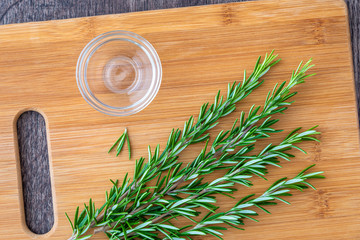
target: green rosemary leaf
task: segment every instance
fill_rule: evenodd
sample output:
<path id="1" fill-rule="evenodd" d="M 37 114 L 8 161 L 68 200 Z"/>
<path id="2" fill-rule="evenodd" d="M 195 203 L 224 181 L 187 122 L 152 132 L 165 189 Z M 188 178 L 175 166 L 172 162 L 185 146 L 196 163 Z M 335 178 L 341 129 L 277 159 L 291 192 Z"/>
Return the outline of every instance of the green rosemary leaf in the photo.
<path id="1" fill-rule="evenodd" d="M 92 237 L 92 235 L 88 235 L 80 238 L 77 238 L 77 240 L 84 240 L 88 239 Z"/>
<path id="2" fill-rule="evenodd" d="M 129 161 L 131 158 L 131 147 L 128 132 L 126 135 L 126 139 L 128 148 L 129 156 Z"/>
<path id="3" fill-rule="evenodd" d="M 111 147 L 108 151 L 109 154 L 113 148 L 118 144 L 121 139 L 122 139 L 123 135 L 121 135 Z"/>
<path id="4" fill-rule="evenodd" d="M 74 226 L 67 213 L 65 212 L 66 217 L 70 224 L 73 231 L 74 231 Z"/>
<path id="5" fill-rule="evenodd" d="M 125 134 L 123 134 L 122 137 L 119 142 L 118 146 L 116 150 L 117 152 L 116 156 L 118 156 L 122 150 L 123 147 L 125 142 Z"/>
<path id="6" fill-rule="evenodd" d="M 78 220 L 79 206 L 78 206 L 75 212 L 74 221 L 74 227 L 77 227 L 78 225 Z"/>

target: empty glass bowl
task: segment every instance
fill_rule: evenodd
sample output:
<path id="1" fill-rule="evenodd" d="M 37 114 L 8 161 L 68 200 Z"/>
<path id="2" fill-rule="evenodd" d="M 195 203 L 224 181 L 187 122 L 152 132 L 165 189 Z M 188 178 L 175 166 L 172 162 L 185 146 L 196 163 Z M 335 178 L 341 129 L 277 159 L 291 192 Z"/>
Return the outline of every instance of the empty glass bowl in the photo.
<path id="1" fill-rule="evenodd" d="M 147 40 L 137 34 L 127 31 L 113 31 L 99 35 L 88 43 L 82 51 L 79 57 L 76 70 L 77 82 L 80 91 L 85 100 L 95 109 L 106 114 L 117 116 L 127 116 L 138 112 L 145 108 L 155 97 L 160 87 L 162 74 L 161 63 L 159 57 L 154 48 Z"/>

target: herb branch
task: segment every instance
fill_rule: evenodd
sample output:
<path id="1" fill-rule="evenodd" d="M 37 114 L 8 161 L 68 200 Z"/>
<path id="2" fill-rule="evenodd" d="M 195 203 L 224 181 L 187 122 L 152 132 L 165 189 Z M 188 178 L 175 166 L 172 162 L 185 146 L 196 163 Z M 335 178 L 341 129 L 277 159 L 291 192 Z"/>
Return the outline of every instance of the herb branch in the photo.
<path id="1" fill-rule="evenodd" d="M 249 155 L 259 139 L 269 138 L 271 134 L 280 131 L 271 127 L 279 120 L 273 118 L 273 114 L 282 113 L 294 102 L 288 100 L 297 94 L 291 91 L 293 87 L 304 82 L 304 79 L 313 75 L 307 75 L 306 71 L 312 67 L 310 60 L 304 64 L 300 63 L 297 69 L 293 72 L 289 81 L 278 84 L 268 93 L 263 107 L 253 105 L 247 114 L 241 111 L 240 118 L 236 120 L 230 130 L 220 132 L 209 147 L 209 131 L 217 125 L 219 119 L 233 112 L 236 108 L 235 104 L 248 96 L 251 92 L 262 84 L 261 77 L 280 60 L 275 60 L 277 56 L 272 52 L 261 62 L 259 57 L 252 72 L 248 78 L 245 70 L 243 82 L 229 84 L 226 96 L 220 96 L 220 90 L 216 96 L 213 104 L 206 103 L 201 107 L 197 120 L 192 116 L 185 122 L 183 130 L 177 129 L 172 131 L 162 154 L 158 145 L 153 152 L 149 149 L 148 160 L 145 164 L 145 158 L 141 158 L 136 161 L 134 175 L 132 180 L 126 175 L 120 187 L 118 181 L 112 181 L 113 187 L 105 195 L 106 202 L 97 210 L 91 198 L 88 205 L 84 204 L 84 208 L 81 213 L 78 206 L 73 223 L 66 213 L 74 233 L 68 240 L 87 239 L 99 232 L 103 232 L 111 239 L 132 239 L 138 237 L 148 239 L 161 239 L 159 233 L 169 239 L 180 239 L 184 236 L 190 239 L 192 235 L 211 234 L 220 238 L 221 233 L 216 230 L 224 230 L 224 227 L 213 226 L 209 227 L 207 219 L 217 215 L 225 219 L 230 216 L 235 220 L 234 214 L 239 216 L 233 225 L 242 225 L 243 212 L 236 212 L 239 203 L 229 212 L 214 214 L 219 207 L 215 205 L 217 193 L 229 196 L 238 189 L 233 187 L 238 184 L 248 187 L 252 186 L 251 177 L 255 175 L 265 178 L 268 164 L 281 167 L 279 159 L 289 160 L 294 156 L 288 152 L 291 148 L 306 152 L 295 144 L 305 141 L 317 141 L 314 135 L 319 134 L 314 127 L 303 132 L 298 128 L 293 131 L 278 145 L 270 144 L 257 154 Z M 181 162 L 177 161 L 179 154 L 190 144 L 206 141 L 205 146 L 194 161 L 183 167 Z M 290 179 L 276 187 L 287 188 L 308 184 L 305 180 L 320 174 L 306 175 L 302 172 L 295 179 L 303 179 L 292 183 Z M 175 218 L 183 216 L 196 223 L 192 228 L 186 227 L 180 229 L 174 226 L 171 221 Z M 128 135 L 126 130 L 109 150 L 110 151 L 118 144 L 117 151 L 118 155 L 127 139 L 130 159 L 130 148 Z M 204 181 L 204 176 L 221 169 L 229 170 L 224 176 L 209 182 Z M 202 208 L 209 212 L 202 222 L 197 223 L 193 218 L 201 213 L 197 208 Z M 275 196 L 276 191 L 269 190 L 262 195 L 265 200 Z M 260 203 L 256 205 L 257 198 L 251 200 L 254 206 L 261 207 Z M 156 181 L 155 186 L 148 186 L 149 181 Z M 227 223 L 219 219 L 216 223 Z M 280 199 L 275 198 L 270 201 Z M 94 230 L 90 233 L 90 228 Z"/>
<path id="2" fill-rule="evenodd" d="M 181 232 L 177 232 L 173 235 L 180 236 L 171 239 L 181 240 L 191 239 L 191 236 L 198 235 L 204 235 L 211 234 L 221 239 L 222 233 L 218 230 L 226 230 L 226 227 L 219 227 L 220 224 L 236 228 L 241 230 L 245 229 L 238 227 L 244 225 L 244 219 L 249 219 L 257 222 L 257 220 L 253 217 L 259 214 L 254 210 L 248 209 L 252 207 L 256 207 L 265 212 L 270 213 L 265 207 L 269 205 L 276 205 L 278 201 L 290 204 L 290 203 L 282 198 L 286 196 L 292 196 L 291 189 L 296 189 L 302 191 L 309 187 L 316 189 L 306 180 L 314 178 L 324 178 L 321 172 L 305 173 L 315 165 L 311 165 L 302 171 L 295 177 L 291 179 L 282 178 L 273 183 L 263 194 L 258 197 L 254 197 L 255 194 L 248 195 L 242 199 L 233 207 L 229 211 L 218 213 L 210 212 L 205 216 L 203 217 L 201 221 L 197 222 L 193 220 L 196 224 L 190 228 Z M 186 238 L 181 238 L 185 236 Z"/>

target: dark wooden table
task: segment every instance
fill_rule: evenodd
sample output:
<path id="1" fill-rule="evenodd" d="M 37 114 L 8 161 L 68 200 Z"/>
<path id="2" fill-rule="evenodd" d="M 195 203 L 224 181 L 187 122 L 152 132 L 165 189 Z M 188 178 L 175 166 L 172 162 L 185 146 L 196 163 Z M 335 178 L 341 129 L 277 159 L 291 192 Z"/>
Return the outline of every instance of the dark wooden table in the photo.
<path id="1" fill-rule="evenodd" d="M 52 207 L 52 203 L 49 171 L 48 166 L 45 124 L 44 119 L 38 114 L 34 112 L 29 112 L 22 115 L 18 122 L 18 130 L 20 154 L 20 160 L 22 167 L 22 172 L 26 221 L 30 230 L 36 233 L 45 233 L 49 231 L 53 225 L 54 219 Z M 170 8 L 220 3 L 233 2 L 237 0 L 128 0 L 35 0 L 2 0 L 0 3 L 0 24 L 7 24 L 70 18 L 109 14 Z M 355 81 L 357 92 L 357 101 L 359 104 L 360 70 L 360 0 L 346 0 L 349 11 L 349 18 L 352 40 L 353 57 Z"/>

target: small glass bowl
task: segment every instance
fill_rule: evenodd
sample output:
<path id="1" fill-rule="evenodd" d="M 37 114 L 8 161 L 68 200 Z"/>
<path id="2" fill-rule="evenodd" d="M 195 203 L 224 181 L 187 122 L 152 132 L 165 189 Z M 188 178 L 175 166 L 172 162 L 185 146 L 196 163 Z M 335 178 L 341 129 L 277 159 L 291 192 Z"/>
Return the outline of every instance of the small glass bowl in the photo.
<path id="1" fill-rule="evenodd" d="M 82 51 L 79 57 L 76 70 L 77 84 L 83 97 L 92 107 L 101 112 L 109 115 L 118 116 L 125 116 L 137 113 L 149 105 L 156 95 L 160 87 L 162 75 L 161 63 L 158 55 L 153 46 L 145 39 L 139 35 L 128 31 L 119 31 L 106 32 L 96 37 L 89 42 Z"/>

